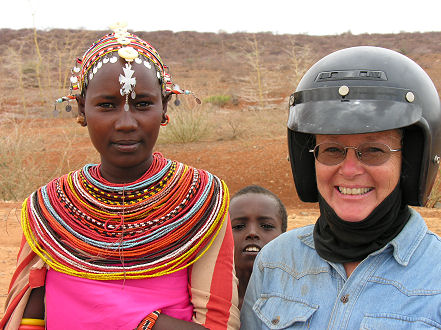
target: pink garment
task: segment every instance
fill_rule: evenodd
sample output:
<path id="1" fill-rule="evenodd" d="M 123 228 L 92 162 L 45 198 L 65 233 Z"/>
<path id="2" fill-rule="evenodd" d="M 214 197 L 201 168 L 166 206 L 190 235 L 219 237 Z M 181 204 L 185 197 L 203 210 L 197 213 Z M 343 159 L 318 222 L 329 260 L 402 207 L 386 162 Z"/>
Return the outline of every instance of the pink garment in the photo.
<path id="1" fill-rule="evenodd" d="M 153 278 L 125 280 L 114 280 L 102 281 L 85 279 L 64 274 L 51 269 L 47 272 L 46 283 L 46 324 L 48 329 L 134 329 L 143 318 L 154 310 L 161 309 L 163 314 L 191 322 L 193 311 L 188 291 L 188 274 L 186 269 L 171 274 Z"/>

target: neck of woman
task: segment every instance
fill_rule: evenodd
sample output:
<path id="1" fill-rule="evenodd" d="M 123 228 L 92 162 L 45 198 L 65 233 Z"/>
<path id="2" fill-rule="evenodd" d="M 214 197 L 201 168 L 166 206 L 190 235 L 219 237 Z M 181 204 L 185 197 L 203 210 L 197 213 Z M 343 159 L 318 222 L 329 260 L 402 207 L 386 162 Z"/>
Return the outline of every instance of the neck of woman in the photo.
<path id="1" fill-rule="evenodd" d="M 117 184 L 121 184 L 133 182 L 137 180 L 145 174 L 152 164 L 153 160 L 153 156 L 152 156 L 143 162 L 135 166 L 129 167 L 123 167 L 113 166 L 109 164 L 102 162 L 99 169 L 100 174 L 103 178 L 109 182 Z"/>
<path id="2" fill-rule="evenodd" d="M 352 273 L 355 269 L 360 263 L 360 261 L 355 261 L 351 262 L 347 262 L 343 264 L 346 272 L 347 278 L 349 278 Z"/>

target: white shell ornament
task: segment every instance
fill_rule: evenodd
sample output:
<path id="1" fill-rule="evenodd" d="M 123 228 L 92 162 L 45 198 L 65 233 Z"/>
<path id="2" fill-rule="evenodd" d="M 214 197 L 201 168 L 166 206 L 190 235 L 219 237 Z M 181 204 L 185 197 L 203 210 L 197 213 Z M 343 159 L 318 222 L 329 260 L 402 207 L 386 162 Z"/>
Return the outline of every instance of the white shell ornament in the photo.
<path id="1" fill-rule="evenodd" d="M 116 63 L 118 59 L 116 56 L 112 56 L 110 59 L 110 63 Z"/>
<path id="2" fill-rule="evenodd" d="M 128 23 L 124 21 L 119 21 L 121 22 L 116 22 L 116 23 L 109 26 L 110 29 L 113 30 L 121 30 L 125 31 L 127 29 Z"/>
<path id="3" fill-rule="evenodd" d="M 137 64 L 141 64 L 142 62 L 142 61 L 138 56 L 136 59 L 135 57 L 135 61 Z"/>
<path id="4" fill-rule="evenodd" d="M 131 43 L 131 40 L 129 38 L 123 37 L 121 37 L 117 39 L 117 42 L 123 45 L 127 45 Z"/>
<path id="5" fill-rule="evenodd" d="M 73 70 L 75 73 L 79 73 L 81 70 L 81 68 L 79 67 L 74 67 Z"/>
<path id="6" fill-rule="evenodd" d="M 70 81 L 73 85 L 74 84 L 78 82 L 78 78 L 76 76 L 72 76 L 71 78 L 70 76 Z"/>
<path id="7" fill-rule="evenodd" d="M 103 59 L 103 63 L 105 64 L 109 62 L 109 58 L 105 57 Z"/>
<path id="8" fill-rule="evenodd" d="M 126 33 L 125 31 L 121 31 L 117 30 L 116 32 L 115 30 L 114 37 L 117 39 L 126 37 Z"/>
<path id="9" fill-rule="evenodd" d="M 144 63 L 144 67 L 145 66 L 149 69 L 151 69 L 152 68 L 150 63 L 147 61 L 142 62 Z"/>
<path id="10" fill-rule="evenodd" d="M 127 61 L 130 62 L 134 60 L 134 59 L 138 57 L 138 51 L 131 47 L 123 47 L 118 50 L 118 55 L 123 58 Z"/>

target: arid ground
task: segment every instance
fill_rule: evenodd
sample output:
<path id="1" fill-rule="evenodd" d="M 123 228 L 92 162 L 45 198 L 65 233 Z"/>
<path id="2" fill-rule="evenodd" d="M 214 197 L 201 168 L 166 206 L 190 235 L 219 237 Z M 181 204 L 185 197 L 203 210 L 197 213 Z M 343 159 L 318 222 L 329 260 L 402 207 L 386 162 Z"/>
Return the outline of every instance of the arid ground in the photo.
<path id="1" fill-rule="evenodd" d="M 318 214 L 317 204 L 300 203 L 295 191 L 288 157 L 286 136 L 287 100 L 307 67 L 324 55 L 341 48 L 359 45 L 371 45 L 391 48 L 415 60 L 429 73 L 439 91 L 441 86 L 441 32 L 425 33 L 406 33 L 383 35 L 353 35 L 349 32 L 338 36 L 276 35 L 269 33 L 250 34 L 240 33 L 232 34 L 159 31 L 137 33 L 151 42 L 158 49 L 177 83 L 196 92 L 204 103 L 197 109 L 189 99 L 179 107 L 169 107 L 171 122 L 162 132 L 156 149 L 168 157 L 209 171 L 224 179 L 232 194 L 245 185 L 259 184 L 278 194 L 289 210 L 289 229 L 315 222 Z M 0 30 L 0 89 L 0 201 L 0 238 L 0 306 L 4 303 L 21 238 L 21 231 L 19 222 L 21 201 L 40 185 L 55 177 L 86 163 L 100 161 L 87 137 L 87 130 L 78 126 L 71 114 L 61 113 L 55 120 L 52 116 L 54 99 L 66 94 L 66 85 L 75 56 L 80 56 L 89 44 L 107 31 L 81 31 L 63 30 L 45 31 L 19 30 Z M 198 128 L 205 128 L 200 136 L 180 141 L 171 132 L 181 126 L 186 127 L 190 121 L 196 122 Z M 441 234 L 441 209 L 419 208 L 432 231 Z M 191 114 L 192 118 L 184 117 L 183 123 L 177 124 L 181 114 Z M 436 196 L 431 201 L 432 206 L 440 199 Z M 257 72 L 261 79 L 259 84 Z"/>

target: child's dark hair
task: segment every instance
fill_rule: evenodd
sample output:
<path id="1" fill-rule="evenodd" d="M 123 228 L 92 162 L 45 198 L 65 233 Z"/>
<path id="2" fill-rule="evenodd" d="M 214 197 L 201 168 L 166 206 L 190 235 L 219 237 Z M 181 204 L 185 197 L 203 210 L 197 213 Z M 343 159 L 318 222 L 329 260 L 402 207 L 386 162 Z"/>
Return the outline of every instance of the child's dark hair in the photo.
<path id="1" fill-rule="evenodd" d="M 286 232 L 287 228 L 287 213 L 286 209 L 284 205 L 278 196 L 269 190 L 265 188 L 258 185 L 250 185 L 241 189 L 234 194 L 231 199 L 232 200 L 237 197 L 250 193 L 267 195 L 268 196 L 272 198 L 277 202 L 279 211 L 279 215 L 281 219 L 282 223 L 281 230 L 282 228 L 282 232 Z"/>

